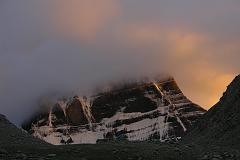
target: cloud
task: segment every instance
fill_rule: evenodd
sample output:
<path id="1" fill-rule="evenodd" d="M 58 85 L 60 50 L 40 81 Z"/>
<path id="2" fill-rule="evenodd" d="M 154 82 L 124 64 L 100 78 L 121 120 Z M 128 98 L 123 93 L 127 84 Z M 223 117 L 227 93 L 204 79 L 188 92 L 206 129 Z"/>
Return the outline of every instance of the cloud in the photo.
<path id="1" fill-rule="evenodd" d="M 39 97 L 44 96 L 54 97 L 75 92 L 82 94 L 87 94 L 98 85 L 104 84 L 108 82 L 126 78 L 155 75 L 163 72 L 171 74 L 176 78 L 181 88 L 190 99 L 206 108 L 211 107 L 218 99 L 231 79 L 240 71 L 239 58 L 240 13 L 239 9 L 240 3 L 236 1 L 214 0 L 210 2 L 184 0 L 182 1 L 130 0 L 115 1 L 109 0 L 50 0 L 43 0 L 39 1 L 27 0 L 18 1 L 12 0 L 1 0 L 0 5 L 0 98 L 0 112 L 6 114 L 13 121 L 18 124 L 35 111 Z"/>
<path id="2" fill-rule="evenodd" d="M 231 64 L 238 55 L 240 49 L 237 41 L 225 42 L 227 41 L 219 41 L 214 35 L 201 31 L 202 32 L 187 30 L 185 28 L 167 27 L 167 28 L 159 24 L 155 24 L 152 21 L 151 25 L 144 23 L 131 25 L 128 24 L 117 31 L 117 39 L 124 39 L 125 45 L 134 46 L 138 49 L 143 50 L 147 48 L 147 52 L 143 52 L 139 51 L 135 56 L 146 56 L 150 57 L 150 62 L 144 62 L 148 69 L 155 70 L 155 72 L 162 71 L 168 72 L 175 76 L 184 92 L 190 99 L 207 109 L 214 105 L 218 101 L 226 87 L 238 72 L 237 67 L 233 64 Z"/>
<path id="3" fill-rule="evenodd" d="M 103 0 L 99 1 L 93 0 L 69 0 L 67 3 L 63 0 L 57 0 L 50 1 L 46 0 L 40 1 L 25 0 L 21 1 L 7 0 L 2 0 L 0 7 L 0 43 L 0 76 L 1 80 L 0 87 L 0 102 L 1 100 L 0 112 L 9 116 L 10 119 L 19 124 L 33 112 L 35 111 L 39 97 L 46 95 L 59 95 L 68 93 L 73 91 L 85 94 L 89 87 L 97 83 L 101 83 L 103 78 L 111 73 L 111 71 L 106 71 L 105 59 L 97 55 L 97 48 L 92 47 L 96 38 L 110 23 L 119 13 L 119 4 L 110 0 Z"/>
<path id="4" fill-rule="evenodd" d="M 52 15 L 50 18 L 54 29 L 55 27 L 59 34 L 60 33 L 66 36 L 72 35 L 71 36 L 89 39 L 93 38 L 107 26 L 111 24 L 110 22 L 116 17 L 120 14 L 120 11 L 118 3 L 111 0 L 104 0 L 100 1 L 92 0 L 71 0 L 66 3 L 64 0 L 61 0 L 57 3 L 53 3 L 52 6 L 50 15 Z"/>
<path id="5" fill-rule="evenodd" d="M 67 3 L 63 0 L 57 0 L 50 1 L 46 0 L 40 1 L 22 0 L 24 1 L 3 0 L 1 7 L 0 16 L 1 23 L 0 32 L 3 38 L 1 39 L 2 49 L 5 49 L 5 52 L 15 50 L 18 52 L 31 52 L 31 49 L 34 49 L 46 41 L 57 39 L 81 39 L 83 43 L 88 40 L 92 40 L 107 27 L 110 23 L 120 12 L 118 3 L 110 0 L 104 0 L 100 1 L 92 0 L 69 0 Z"/>

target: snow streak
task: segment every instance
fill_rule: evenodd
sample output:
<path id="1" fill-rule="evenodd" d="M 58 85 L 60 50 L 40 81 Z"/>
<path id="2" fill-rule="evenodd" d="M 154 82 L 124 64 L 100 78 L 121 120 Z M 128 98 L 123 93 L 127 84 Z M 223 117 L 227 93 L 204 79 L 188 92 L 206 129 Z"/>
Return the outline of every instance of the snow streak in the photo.
<path id="1" fill-rule="evenodd" d="M 169 94 L 168 96 L 167 93 L 165 91 L 161 91 L 161 90 L 157 84 L 158 83 L 153 82 L 153 83 L 155 87 L 159 92 L 162 96 L 163 97 L 166 99 L 173 108 L 174 112 L 173 112 L 175 116 L 176 117 L 178 122 L 181 126 L 183 129 L 185 133 L 187 130 L 185 126 L 181 120 L 178 115 L 178 111 L 176 110 L 176 106 L 172 101 Z M 168 114 L 169 116 L 169 113 Z"/>
<path id="2" fill-rule="evenodd" d="M 87 101 L 89 100 L 85 97 L 81 98 L 83 97 L 78 97 L 77 99 L 79 100 L 82 105 L 83 113 L 84 111 L 84 116 L 87 118 L 89 125 L 93 125 L 91 124 L 95 121 L 91 111 L 91 105 L 90 101 Z"/>

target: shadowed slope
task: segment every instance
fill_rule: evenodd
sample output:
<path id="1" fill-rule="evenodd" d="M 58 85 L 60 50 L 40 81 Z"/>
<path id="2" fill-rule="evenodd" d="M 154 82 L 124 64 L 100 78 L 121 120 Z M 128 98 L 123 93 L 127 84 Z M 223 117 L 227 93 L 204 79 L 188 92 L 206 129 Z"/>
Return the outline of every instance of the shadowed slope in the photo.
<path id="1" fill-rule="evenodd" d="M 0 114 L 0 145 L 2 146 L 6 146 L 29 145 L 46 145 L 48 144 L 44 142 L 31 136 L 24 131 L 18 128 L 10 122 L 8 121 L 6 117 Z"/>
<path id="2" fill-rule="evenodd" d="M 239 74 L 232 82 L 228 87 L 226 91 L 223 95 L 219 102 L 208 111 L 202 118 L 202 119 L 196 128 L 187 136 L 186 135 L 186 140 L 192 140 L 198 143 L 203 144 L 215 144 L 215 143 L 224 145 L 225 146 L 232 146 L 238 148 L 239 148 L 240 144 L 240 88 L 240 76 Z"/>

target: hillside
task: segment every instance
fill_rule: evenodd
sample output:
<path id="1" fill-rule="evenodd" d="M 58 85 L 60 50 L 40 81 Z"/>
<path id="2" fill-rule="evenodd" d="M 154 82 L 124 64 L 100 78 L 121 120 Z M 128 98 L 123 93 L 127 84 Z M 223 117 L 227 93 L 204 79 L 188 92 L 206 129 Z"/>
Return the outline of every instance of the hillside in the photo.
<path id="1" fill-rule="evenodd" d="M 240 75 L 235 78 L 227 88 L 226 92 L 223 95 L 219 102 L 210 109 L 202 118 L 202 119 L 195 129 L 185 138 L 189 139 L 188 138 L 200 144 L 205 144 L 209 145 L 213 144 L 217 144 L 225 146 L 229 146 L 234 147 L 239 149 L 240 147 L 240 111 Z"/>

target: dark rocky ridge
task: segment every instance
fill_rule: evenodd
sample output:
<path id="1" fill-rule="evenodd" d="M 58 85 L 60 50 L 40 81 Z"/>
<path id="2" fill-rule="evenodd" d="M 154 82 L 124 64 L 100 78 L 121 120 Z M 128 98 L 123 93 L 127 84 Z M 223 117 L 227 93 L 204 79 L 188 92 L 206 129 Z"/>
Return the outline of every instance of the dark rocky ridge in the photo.
<path id="1" fill-rule="evenodd" d="M 240 75 L 235 78 L 227 88 L 226 92 L 223 95 L 219 102 L 215 105 L 203 116 L 201 120 L 193 131 L 186 136 L 186 141 L 193 141 L 202 145 L 207 145 L 216 144 L 224 146 L 229 146 L 233 147 L 240 148 Z"/>
<path id="2" fill-rule="evenodd" d="M 3 115 L 0 114 L 0 144 L 3 145 L 10 145 L 8 146 L 15 145 L 20 145 L 18 146 L 25 145 L 45 145 L 48 144 L 38 139 L 33 137 L 24 131 L 18 128 L 13 124 L 7 120 L 7 118 Z"/>

